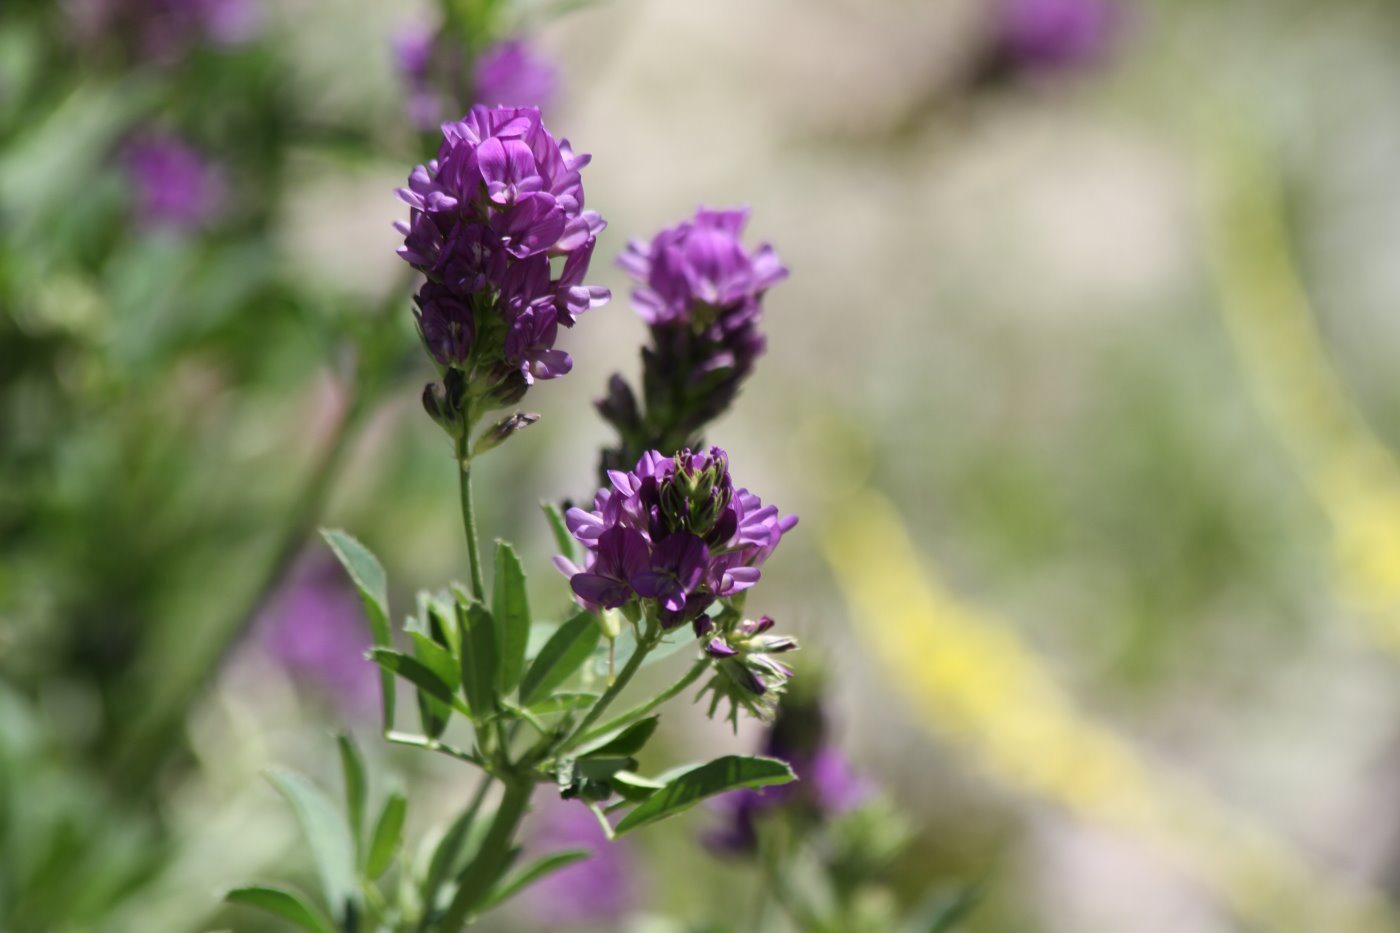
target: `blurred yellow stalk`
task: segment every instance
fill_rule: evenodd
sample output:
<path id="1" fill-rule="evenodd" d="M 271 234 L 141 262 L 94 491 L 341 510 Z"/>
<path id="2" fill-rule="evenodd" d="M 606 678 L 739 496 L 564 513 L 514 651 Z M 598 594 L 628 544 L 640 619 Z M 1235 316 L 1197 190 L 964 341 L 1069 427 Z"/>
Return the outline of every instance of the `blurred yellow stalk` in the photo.
<path id="1" fill-rule="evenodd" d="M 860 636 L 910 699 L 914 715 L 952 745 L 965 752 L 1003 785 L 1062 805 L 1080 817 L 1139 838 L 1210 890 L 1246 921 L 1270 931 L 1369 933 L 1400 930 L 1388 904 L 1375 895 L 1323 878 L 1284 843 L 1143 759 L 1111 732 L 1083 717 L 1035 655 L 1007 624 L 958 599 L 927 572 L 891 503 L 875 492 L 865 491 L 845 498 L 822 533 L 822 546 L 859 625 Z"/>
<path id="2" fill-rule="evenodd" d="M 1210 210 L 1213 258 L 1221 309 L 1241 358 L 1247 378 L 1305 482 L 1333 525 L 1335 566 L 1340 597 L 1368 621 L 1372 633 L 1385 648 L 1400 655 L 1400 471 L 1390 451 L 1375 438 L 1332 369 L 1315 326 L 1307 294 L 1294 266 L 1279 184 L 1269 164 L 1243 145 L 1219 153 L 1211 167 L 1215 187 Z"/>

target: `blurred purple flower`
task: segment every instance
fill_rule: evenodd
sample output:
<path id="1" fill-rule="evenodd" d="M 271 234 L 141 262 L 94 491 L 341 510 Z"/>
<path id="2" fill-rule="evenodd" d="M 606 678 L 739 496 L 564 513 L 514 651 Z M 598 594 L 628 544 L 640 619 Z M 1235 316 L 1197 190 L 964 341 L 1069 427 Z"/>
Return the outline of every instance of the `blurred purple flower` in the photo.
<path id="1" fill-rule="evenodd" d="M 545 60 L 533 54 L 521 39 L 510 39 L 498 43 L 485 51 L 477 61 L 474 71 L 474 96 L 477 102 L 490 105 L 533 106 L 543 110 L 548 108 L 553 99 L 558 79 L 557 69 Z"/>
<path id="2" fill-rule="evenodd" d="M 255 625 L 256 639 L 260 647 L 296 680 L 308 682 L 328 695 L 348 715 L 369 717 L 379 704 L 380 686 L 375 667 L 364 656 L 373 643 L 358 598 L 333 556 L 318 551 L 305 554 L 294 564 L 284 583 L 266 604 Z"/>
<path id="3" fill-rule="evenodd" d="M 668 449 L 699 445 L 702 428 L 729 407 L 767 344 L 759 328 L 764 293 L 789 274 L 767 243 L 750 252 L 741 244 L 748 211 L 699 209 L 694 218 L 656 235 L 651 242 L 632 240 L 617 262 L 639 285 L 631 294 L 635 308 L 649 326 L 651 344 L 643 349 L 643 406 L 626 382 L 614 375 L 607 396 L 595 403 L 601 415 L 617 429 L 624 442 L 604 454 L 603 469 L 620 469 L 638 454 L 637 445 Z"/>
<path id="4" fill-rule="evenodd" d="M 116 40 L 144 59 L 167 64 L 179 60 L 195 45 L 202 42 L 228 47 L 245 43 L 257 37 L 262 25 L 262 10 L 260 0 L 66 0 L 66 11 L 74 38 L 83 46 Z"/>
<path id="5" fill-rule="evenodd" d="M 150 131 L 135 137 L 125 145 L 123 162 L 134 193 L 137 216 L 144 226 L 188 232 L 209 226 L 221 212 L 226 200 L 226 182 L 222 169 L 209 163 L 200 153 L 178 137 L 158 131 Z"/>
<path id="6" fill-rule="evenodd" d="M 1056 71 L 1093 63 L 1101 59 L 1111 46 L 1121 24 L 1121 11 L 1115 0 L 1004 0 L 1001 25 L 1002 52 L 1010 64 L 1034 71 Z"/>
<path id="7" fill-rule="evenodd" d="M 444 97 L 433 76 L 435 58 L 438 54 L 438 41 L 433 30 L 420 26 L 412 26 L 404 29 L 395 36 L 393 43 L 394 59 L 407 87 L 406 109 L 409 121 L 415 129 L 426 131 L 435 129 L 442 119 L 445 108 Z"/>
<path id="8" fill-rule="evenodd" d="M 406 239 L 398 254 L 428 278 L 418 296 L 420 329 L 427 347 L 440 364 L 477 372 L 494 384 L 509 383 L 510 394 L 518 394 L 516 382 L 555 378 L 569 372 L 573 361 L 554 346 L 559 326 L 572 327 L 578 315 L 609 300 L 608 289 L 582 285 L 596 237 L 606 224 L 596 212 L 585 210 L 580 171 L 590 157 L 573 153 L 567 140 L 556 141 L 543 125 L 538 109 L 475 106 L 462 121 L 445 124 L 437 159 L 416 168 L 397 195 L 411 207 L 409 221 L 395 224 Z M 565 257 L 557 278 L 550 263 L 553 257 Z"/>
<path id="9" fill-rule="evenodd" d="M 639 890 L 638 869 L 627 841 L 608 841 L 592 812 L 583 803 L 550 797 L 532 814 L 527 846 L 539 855 L 571 848 L 592 849 L 592 856 L 549 875 L 530 887 L 528 897 L 521 899 L 532 918 L 542 926 L 604 925 L 614 928 L 636 903 Z"/>
<path id="10" fill-rule="evenodd" d="M 592 512 L 572 507 L 565 516 L 569 529 L 588 551 L 582 568 L 559 556 L 555 564 L 571 578 L 571 587 L 580 602 L 592 609 L 619 607 L 635 599 L 654 601 L 661 621 L 668 628 L 693 620 L 702 635 L 702 613 L 718 598 L 730 596 L 753 585 L 760 577 L 759 567 L 772 552 L 783 535 L 798 523 L 796 516 L 779 517 L 778 510 L 742 488 L 734 489 L 726 452 L 715 446 L 705 453 L 684 450 L 669 457 L 657 451 L 646 451 L 631 472 L 611 471 L 609 486 L 598 491 Z"/>
<path id="11" fill-rule="evenodd" d="M 873 785 L 856 774 L 844 756 L 829 743 L 829 725 L 825 711 L 818 699 L 790 694 L 779 704 L 777 716 L 764 738 L 760 754 L 790 763 L 798 781 L 757 790 L 738 790 L 724 795 L 715 802 L 722 819 L 721 825 L 704 836 L 705 843 L 720 854 L 751 854 L 757 850 L 757 822 L 767 814 L 782 811 L 807 820 L 822 821 L 858 807 L 870 797 Z"/>

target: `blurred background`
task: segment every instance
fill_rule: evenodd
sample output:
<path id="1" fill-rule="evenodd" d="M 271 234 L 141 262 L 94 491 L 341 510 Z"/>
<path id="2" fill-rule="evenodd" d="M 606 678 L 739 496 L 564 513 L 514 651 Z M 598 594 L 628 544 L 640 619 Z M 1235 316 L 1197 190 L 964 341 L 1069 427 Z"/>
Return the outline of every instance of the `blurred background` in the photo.
<path id="1" fill-rule="evenodd" d="M 615 370 L 633 377 L 644 332 L 613 259 L 629 237 L 649 237 L 704 206 L 750 206 L 750 243 L 771 242 L 793 274 L 765 299 L 769 350 L 736 406 L 708 435 L 730 451 L 737 479 L 803 521 L 766 570 L 760 607 L 803 637 L 798 676 L 821 669 L 833 742 L 908 836 L 882 870 L 882 897 L 911 905 L 942 886 L 977 883 L 981 902 L 959 927 L 975 933 L 1400 929 L 1400 472 L 1400 380 L 1397 375 L 1400 215 L 1400 7 L 1384 1 L 784 0 L 690 4 L 609 0 L 507 7 L 499 21 L 553 71 L 545 121 L 585 153 L 588 204 L 608 218 L 591 277 L 615 295 L 563 338 L 575 371 L 528 396 L 543 420 L 479 468 L 483 534 L 510 536 L 525 557 L 535 606 L 568 604 L 538 501 L 590 495 L 606 428 L 591 406 Z M 393 190 L 432 149 L 430 128 L 470 101 L 435 98 L 413 65 L 413 41 L 442 22 L 437 6 L 326 0 L 8 0 L 0 11 L 0 928 L 17 931 L 279 929 L 219 899 L 232 884 L 310 874 L 290 813 L 259 773 L 277 764 L 335 783 L 334 727 L 359 734 L 380 786 L 411 786 L 410 840 L 439 829 L 472 790 L 460 766 L 382 747 L 359 604 L 314 532 L 321 524 L 353 529 L 387 564 L 395 607 L 465 571 L 450 449 L 417 400 L 432 371 L 415 340 Z M 617 897 L 592 911 L 563 890 L 528 896 L 491 928 L 727 929 L 756 882 L 751 862 L 714 855 L 697 840 L 720 816 L 702 808 L 607 855 Z M 686 707 L 667 717 L 669 763 L 762 742 Z M 563 831 L 544 808 L 535 818 L 539 838 Z"/>

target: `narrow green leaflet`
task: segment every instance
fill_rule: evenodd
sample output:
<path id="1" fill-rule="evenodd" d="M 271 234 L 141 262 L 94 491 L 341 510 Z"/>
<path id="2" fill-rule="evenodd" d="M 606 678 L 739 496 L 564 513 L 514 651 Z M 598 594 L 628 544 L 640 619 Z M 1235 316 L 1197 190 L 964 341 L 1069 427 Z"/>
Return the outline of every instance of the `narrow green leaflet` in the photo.
<path id="1" fill-rule="evenodd" d="M 367 802 L 367 782 L 363 757 L 352 737 L 348 733 L 340 732 L 337 737 L 345 788 L 347 817 L 355 843 L 357 853 L 363 852 L 363 827 Z"/>
<path id="2" fill-rule="evenodd" d="M 407 633 L 414 644 L 414 657 L 430 669 L 432 673 L 448 687 L 450 692 L 454 694 L 460 685 L 460 666 L 448 650 L 427 635 L 416 631 Z"/>
<path id="3" fill-rule="evenodd" d="M 370 657 L 384 669 L 404 677 L 431 697 L 458 708 L 460 703 L 451 687 L 427 665 L 413 657 L 391 649 L 376 647 L 370 650 Z"/>
<path id="4" fill-rule="evenodd" d="M 458 621 L 462 631 L 461 685 L 475 719 L 480 720 L 495 712 L 497 651 L 494 622 L 490 613 L 478 603 L 458 601 Z"/>
<path id="5" fill-rule="evenodd" d="M 375 556 L 356 539 L 344 531 L 336 529 L 322 529 L 322 536 L 346 570 L 360 593 L 370 625 L 373 642 L 376 646 L 387 648 L 392 646 L 386 575 L 382 566 Z M 389 671 L 381 670 L 383 728 L 387 731 L 393 728 L 396 696 L 394 677 Z"/>
<path id="6" fill-rule="evenodd" d="M 334 926 L 299 893 L 278 887 L 264 886 L 250 886 L 232 889 L 224 896 L 227 902 L 255 907 L 286 920 L 309 933 L 334 933 Z"/>
<path id="7" fill-rule="evenodd" d="M 495 554 L 495 567 L 492 606 L 492 615 L 497 627 L 497 643 L 499 647 L 498 686 L 501 695 L 506 695 L 519 684 L 524 668 L 531 623 L 526 588 L 526 578 L 519 559 L 510 544 L 504 541 L 498 541 Z"/>
<path id="8" fill-rule="evenodd" d="M 907 924 L 908 933 L 950 933 L 970 915 L 981 900 L 982 893 L 981 884 L 972 884 L 962 888 L 949 890 L 945 889 L 935 892 L 921 908 L 915 911 L 914 915 Z"/>
<path id="9" fill-rule="evenodd" d="M 268 779 L 292 806 L 309 844 L 320 876 L 326 900 L 336 920 L 343 921 L 354 912 L 356 896 L 356 875 L 354 861 L 354 846 L 349 827 L 329 798 L 299 773 L 276 768 L 267 774 Z"/>
<path id="10" fill-rule="evenodd" d="M 586 611 L 582 611 L 558 628 L 541 650 L 525 676 L 521 686 L 520 696 L 522 704 L 528 706 L 549 696 L 551 692 L 569 678 L 591 655 L 601 636 L 599 625 L 593 615 Z"/>
<path id="11" fill-rule="evenodd" d="M 637 754 L 644 746 L 654 733 L 659 723 L 659 716 L 652 716 L 641 720 L 611 734 L 602 736 L 573 753 L 579 758 L 589 757 L 630 756 Z"/>
<path id="12" fill-rule="evenodd" d="M 767 758 L 731 755 L 720 758 L 685 772 L 669 781 L 620 821 L 614 829 L 617 835 L 677 814 L 714 795 L 741 788 L 753 788 L 790 782 L 796 778 L 787 763 Z"/>
<path id="13" fill-rule="evenodd" d="M 546 501 L 540 503 L 541 507 L 550 526 L 560 553 L 566 558 L 576 563 L 579 559 L 578 542 L 569 531 L 563 513 L 558 504 Z"/>
<path id="14" fill-rule="evenodd" d="M 528 886 L 554 872 L 591 856 L 591 850 L 583 849 L 572 849 L 553 853 L 538 860 L 505 881 L 490 894 L 482 906 L 483 912 L 509 899 Z"/>
<path id="15" fill-rule="evenodd" d="M 376 880 L 387 870 L 402 841 L 402 831 L 405 819 L 407 802 L 402 792 L 394 791 L 387 799 L 376 824 L 365 865 L 365 872 L 368 879 Z"/>

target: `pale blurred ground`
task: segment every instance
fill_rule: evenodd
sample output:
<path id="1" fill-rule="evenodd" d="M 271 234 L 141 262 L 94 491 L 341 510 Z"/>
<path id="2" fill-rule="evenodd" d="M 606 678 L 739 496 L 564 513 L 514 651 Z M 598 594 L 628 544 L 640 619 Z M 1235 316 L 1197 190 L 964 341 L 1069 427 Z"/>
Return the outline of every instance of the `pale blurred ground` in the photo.
<path id="1" fill-rule="evenodd" d="M 1400 385 L 1396 378 L 1400 148 L 1400 12 L 1385 3 L 1167 3 L 1137 6 L 1124 44 L 1104 69 L 958 98 L 955 86 L 991 6 L 972 2 L 613 2 L 578 11 L 544 29 L 540 44 L 562 64 L 567 96 L 549 122 L 595 159 L 584 175 L 589 202 L 609 219 L 594 276 L 616 295 L 567 337 L 575 373 L 530 395 L 547 420 L 480 473 L 483 489 L 503 483 L 512 494 L 487 499 L 486 535 L 533 520 L 533 500 L 560 493 L 587 494 L 603 429 L 588 406 L 612 370 L 632 374 L 643 329 L 627 307 L 625 280 L 608 262 L 628 236 L 649 236 L 701 205 L 751 205 L 753 241 L 772 241 L 793 273 L 766 301 L 770 351 L 735 409 L 710 435 L 730 450 L 739 480 L 805 520 L 765 573 L 762 608 L 796 627 L 832 671 L 843 735 L 861 763 L 924 822 L 931 854 L 963 844 L 962 863 L 994 864 L 989 905 L 970 929 L 1072 933 L 1240 930 L 1214 894 L 1170 866 L 1150 844 L 1076 818 L 978 766 L 959 745 L 937 742 L 863 646 L 873 619 L 851 618 L 815 543 L 831 484 L 869 482 L 893 498 L 923 554 L 967 601 L 1010 621 L 1091 719 L 1127 738 L 1154 770 L 1189 782 L 1287 843 L 1325 875 L 1400 890 L 1396 658 L 1379 653 L 1332 591 L 1327 523 L 1253 399 L 1217 309 L 1205 249 L 1201 167 L 1219 144 L 1214 120 L 1259 136 L 1282 164 L 1300 263 L 1331 358 L 1379 436 L 1400 444 Z M 375 517 L 392 575 L 404 592 L 460 571 L 449 467 L 433 428 L 408 397 L 367 436 L 339 507 L 348 525 L 374 514 L 368 492 L 388 481 L 421 483 L 395 517 Z M 382 294 L 395 274 L 392 189 L 407 172 L 407 162 L 337 169 L 308 163 L 304 199 L 287 210 L 287 245 L 334 288 Z M 330 87 L 325 106 L 392 108 L 385 37 L 411 10 L 300 0 L 285 15 L 328 27 L 300 30 L 308 86 Z M 543 525 L 534 523 L 536 562 L 547 552 Z M 711 728 L 716 749 L 733 740 Z"/>

